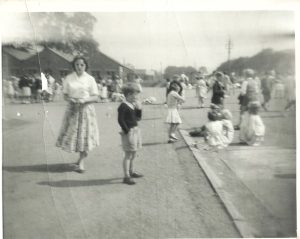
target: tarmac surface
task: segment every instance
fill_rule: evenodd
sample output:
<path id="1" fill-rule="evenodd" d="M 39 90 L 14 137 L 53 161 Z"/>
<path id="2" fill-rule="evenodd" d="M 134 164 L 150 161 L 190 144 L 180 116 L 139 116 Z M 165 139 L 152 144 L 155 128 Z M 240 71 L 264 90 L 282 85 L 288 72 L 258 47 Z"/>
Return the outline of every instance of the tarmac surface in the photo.
<path id="1" fill-rule="evenodd" d="M 95 104 L 100 134 L 101 145 L 90 153 L 85 165 L 87 171 L 83 174 L 74 173 L 69 165 L 77 160 L 78 155 L 64 152 L 54 146 L 65 108 L 65 103 L 61 101 L 42 105 L 38 104 L 25 105 L 17 104 L 6 104 L 3 108 L 3 217 L 4 238 L 192 238 L 241 237 L 245 231 L 255 236 L 270 235 L 279 237 L 296 235 L 296 227 L 295 116 L 293 111 L 289 112 L 283 117 L 279 109 L 284 101 L 274 101 L 270 112 L 263 112 L 262 116 L 267 128 L 267 132 L 264 145 L 259 147 L 231 146 L 225 151 L 216 153 L 197 150 L 210 170 L 210 174 L 202 168 L 189 144 L 184 138 L 174 144 L 167 144 L 167 126 L 164 122 L 166 109 L 162 104 L 152 105 L 144 105 L 143 118 L 140 124 L 143 140 L 143 148 L 138 154 L 136 165 L 137 170 L 145 175 L 134 186 L 122 185 L 122 154 L 116 111 L 119 103 L 101 103 Z M 206 122 L 206 109 L 198 109 L 193 90 L 187 92 L 187 100 L 181 111 L 184 123 L 180 128 L 185 132 Z M 148 88 L 144 90 L 143 97 L 154 96 L 158 99 L 157 103 L 163 102 L 164 89 Z M 226 101 L 229 109 L 233 112 L 234 118 L 238 120 L 238 107 L 234 96 Z M 217 176 L 223 187 L 215 188 L 212 179 L 209 175 Z M 264 218 L 265 231 L 258 225 Z M 189 138 L 195 142 L 201 143 L 201 139 Z M 224 195 L 232 205 L 224 203 Z M 234 142 L 238 143 L 238 133 Z M 233 210 L 240 215 L 232 214 Z M 225 194 L 220 194 L 220 188 Z"/>

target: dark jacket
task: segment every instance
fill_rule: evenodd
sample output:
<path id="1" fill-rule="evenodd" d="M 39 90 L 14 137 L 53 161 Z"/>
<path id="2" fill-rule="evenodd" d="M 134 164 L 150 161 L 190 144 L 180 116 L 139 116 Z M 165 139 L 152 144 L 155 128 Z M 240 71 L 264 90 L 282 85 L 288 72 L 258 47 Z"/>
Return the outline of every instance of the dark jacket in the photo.
<path id="1" fill-rule="evenodd" d="M 129 107 L 126 103 L 121 103 L 119 107 L 118 108 L 118 122 L 122 129 L 125 134 L 127 134 L 131 128 L 132 128 L 138 125 L 137 121 L 141 120 L 142 114 L 142 110 L 137 109 L 133 109 Z"/>
<path id="2" fill-rule="evenodd" d="M 218 81 L 216 81 L 213 86 L 213 90 L 212 88 L 213 94 L 211 102 L 214 104 L 223 104 L 223 101 L 225 93 L 225 87 Z"/>

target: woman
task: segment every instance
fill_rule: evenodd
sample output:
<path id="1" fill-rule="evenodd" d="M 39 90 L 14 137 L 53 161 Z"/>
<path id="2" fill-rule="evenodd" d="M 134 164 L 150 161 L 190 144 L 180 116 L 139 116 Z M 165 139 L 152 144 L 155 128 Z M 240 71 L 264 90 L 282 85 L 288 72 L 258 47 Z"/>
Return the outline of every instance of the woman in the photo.
<path id="1" fill-rule="evenodd" d="M 69 152 L 79 152 L 79 159 L 75 165 L 75 171 L 82 173 L 84 172 L 84 158 L 86 158 L 90 150 L 99 145 L 99 137 L 95 109 L 92 103 L 97 102 L 98 98 L 98 91 L 95 79 L 86 72 L 88 65 L 86 59 L 80 55 L 73 60 L 72 65 L 74 72 L 67 76 L 64 82 L 63 91 L 65 100 L 69 102 L 64 118 L 59 136 L 57 140 L 56 146 L 61 148 Z"/>

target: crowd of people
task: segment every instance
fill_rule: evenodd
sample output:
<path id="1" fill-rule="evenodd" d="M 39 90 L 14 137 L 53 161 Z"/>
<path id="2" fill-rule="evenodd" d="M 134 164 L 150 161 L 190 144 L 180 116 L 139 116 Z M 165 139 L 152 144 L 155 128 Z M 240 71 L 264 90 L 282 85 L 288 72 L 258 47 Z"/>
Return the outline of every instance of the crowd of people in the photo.
<path id="1" fill-rule="evenodd" d="M 19 77 L 12 76 L 8 79 L 3 79 L 3 95 L 7 98 L 9 103 L 21 103 L 25 104 L 46 102 L 50 102 L 62 100 L 63 90 L 64 85 L 65 77 L 58 81 L 54 79 L 49 70 L 40 74 L 23 74 L 23 76 Z M 99 94 L 97 102 L 103 103 L 108 102 L 119 102 L 124 100 L 124 94 L 122 93 L 123 79 L 117 75 L 114 75 L 113 80 L 111 76 L 103 79 L 98 77 L 96 81 Z M 138 86 L 142 92 L 142 88 L 141 84 L 142 80 L 138 75 L 135 75 L 135 79 L 133 80 Z"/>
<path id="2" fill-rule="evenodd" d="M 268 110 L 271 97 L 280 98 L 287 97 L 287 103 L 284 109 L 285 111 L 295 105 L 295 81 L 292 74 L 288 73 L 284 75 L 276 75 L 275 71 L 268 71 L 261 78 L 251 69 L 245 69 L 240 79 L 234 74 L 229 75 L 222 72 L 213 72 L 213 74 L 204 76 L 200 74 L 196 76 L 194 86 L 198 100 L 199 108 L 204 108 L 204 99 L 207 98 L 207 94 L 210 90 L 212 94 L 210 109 L 208 113 L 208 122 L 201 127 L 191 132 L 190 136 L 202 136 L 209 147 L 220 149 L 226 147 L 232 142 L 235 130 L 240 130 L 239 137 L 240 143 L 258 147 L 264 139 L 265 131 L 265 126 L 262 119 L 259 114 L 260 109 Z M 179 109 L 181 104 L 185 101 L 184 90 L 187 87 L 182 79 L 176 77 L 171 81 L 167 79 L 167 98 L 166 103 L 168 107 L 168 116 L 165 122 L 170 124 L 169 137 L 169 143 L 175 142 L 177 139 L 174 135 L 173 128 L 177 128 L 181 121 L 179 113 L 173 109 Z M 239 123 L 233 127 L 232 120 L 232 114 L 225 106 L 224 101 L 230 94 L 234 93 L 236 88 L 240 88 L 238 98 L 240 106 L 240 116 Z"/>
<path id="3" fill-rule="evenodd" d="M 11 76 L 9 79 L 3 79 L 3 95 L 7 97 L 10 103 L 21 103 L 25 104 L 47 102 L 51 102 L 60 97 L 62 90 L 62 85 L 57 82 L 51 75 L 50 72 L 45 71 L 40 74 L 24 74 L 20 77 Z"/>
<path id="4" fill-rule="evenodd" d="M 93 104 L 98 102 L 117 101 L 121 102 L 118 108 L 118 122 L 121 130 L 120 134 L 124 156 L 122 165 L 124 172 L 123 183 L 132 185 L 136 183 L 133 178 L 138 178 L 144 176 L 135 170 L 133 161 L 136 157 L 137 152 L 141 147 L 141 133 L 137 123 L 142 117 L 142 103 L 138 96 L 142 91 L 141 80 L 137 75 L 132 82 L 123 83 L 121 78 L 96 81 L 94 77 L 88 74 L 88 62 L 84 57 L 78 55 L 72 62 L 73 72 L 65 77 L 61 85 L 47 72 L 35 76 L 25 75 L 20 78 L 12 77 L 4 82 L 5 92 L 12 102 L 18 101 L 25 104 L 44 101 L 48 102 L 52 101 L 59 95 L 63 95 L 64 100 L 68 102 L 59 134 L 55 145 L 66 151 L 79 153 L 79 158 L 73 165 L 75 171 L 81 173 L 85 172 L 84 162 L 88 156 L 88 152 L 98 146 L 100 142 L 95 109 Z M 194 83 L 190 82 L 188 77 L 183 74 L 174 76 L 173 80 L 167 79 L 166 92 L 166 102 L 167 110 L 165 122 L 169 124 L 168 133 L 168 143 L 173 143 L 179 140 L 176 134 L 178 126 L 183 122 L 180 116 L 180 107 L 186 101 L 185 90 L 195 88 L 200 110 L 205 107 L 204 101 L 208 92 L 212 92 L 211 104 L 207 116 L 207 121 L 197 130 L 190 132 L 190 136 L 200 136 L 204 137 L 208 149 L 221 149 L 229 146 L 233 141 L 235 130 L 239 130 L 240 142 L 252 146 L 258 146 L 264 140 L 265 126 L 259 112 L 261 107 L 267 110 L 271 97 L 283 97 L 285 90 L 288 99 L 285 110 L 295 105 L 295 81 L 291 73 L 279 78 L 274 71 L 267 72 L 261 79 L 252 69 L 245 69 L 242 77 L 239 81 L 235 74 L 228 74 L 221 72 L 214 72 L 210 75 L 197 74 Z M 234 92 L 236 88 L 240 88 L 240 93 L 238 98 L 240 106 L 240 123 L 234 127 L 232 121 L 232 113 L 225 106 L 225 99 Z M 282 77 L 286 77 L 286 88 L 282 82 Z M 262 93 L 264 100 L 259 100 Z"/>

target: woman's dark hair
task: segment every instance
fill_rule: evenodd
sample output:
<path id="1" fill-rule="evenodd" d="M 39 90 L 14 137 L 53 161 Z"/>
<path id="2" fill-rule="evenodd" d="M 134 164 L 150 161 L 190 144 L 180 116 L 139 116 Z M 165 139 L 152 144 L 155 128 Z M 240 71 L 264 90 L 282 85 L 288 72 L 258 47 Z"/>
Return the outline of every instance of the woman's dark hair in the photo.
<path id="1" fill-rule="evenodd" d="M 178 94 L 181 95 L 182 95 L 182 91 L 183 89 L 181 85 L 178 81 L 173 80 L 170 84 L 170 85 L 167 91 L 167 96 L 172 90 L 176 90 L 176 86 L 180 87 L 179 88 L 179 90 Z"/>
<path id="2" fill-rule="evenodd" d="M 72 67 L 74 71 L 75 69 L 75 64 L 77 60 L 83 60 L 83 62 L 84 62 L 86 66 L 85 70 L 87 71 L 89 67 L 88 63 L 85 57 L 81 56 L 76 56 L 73 60 L 71 64 L 72 64 Z"/>

